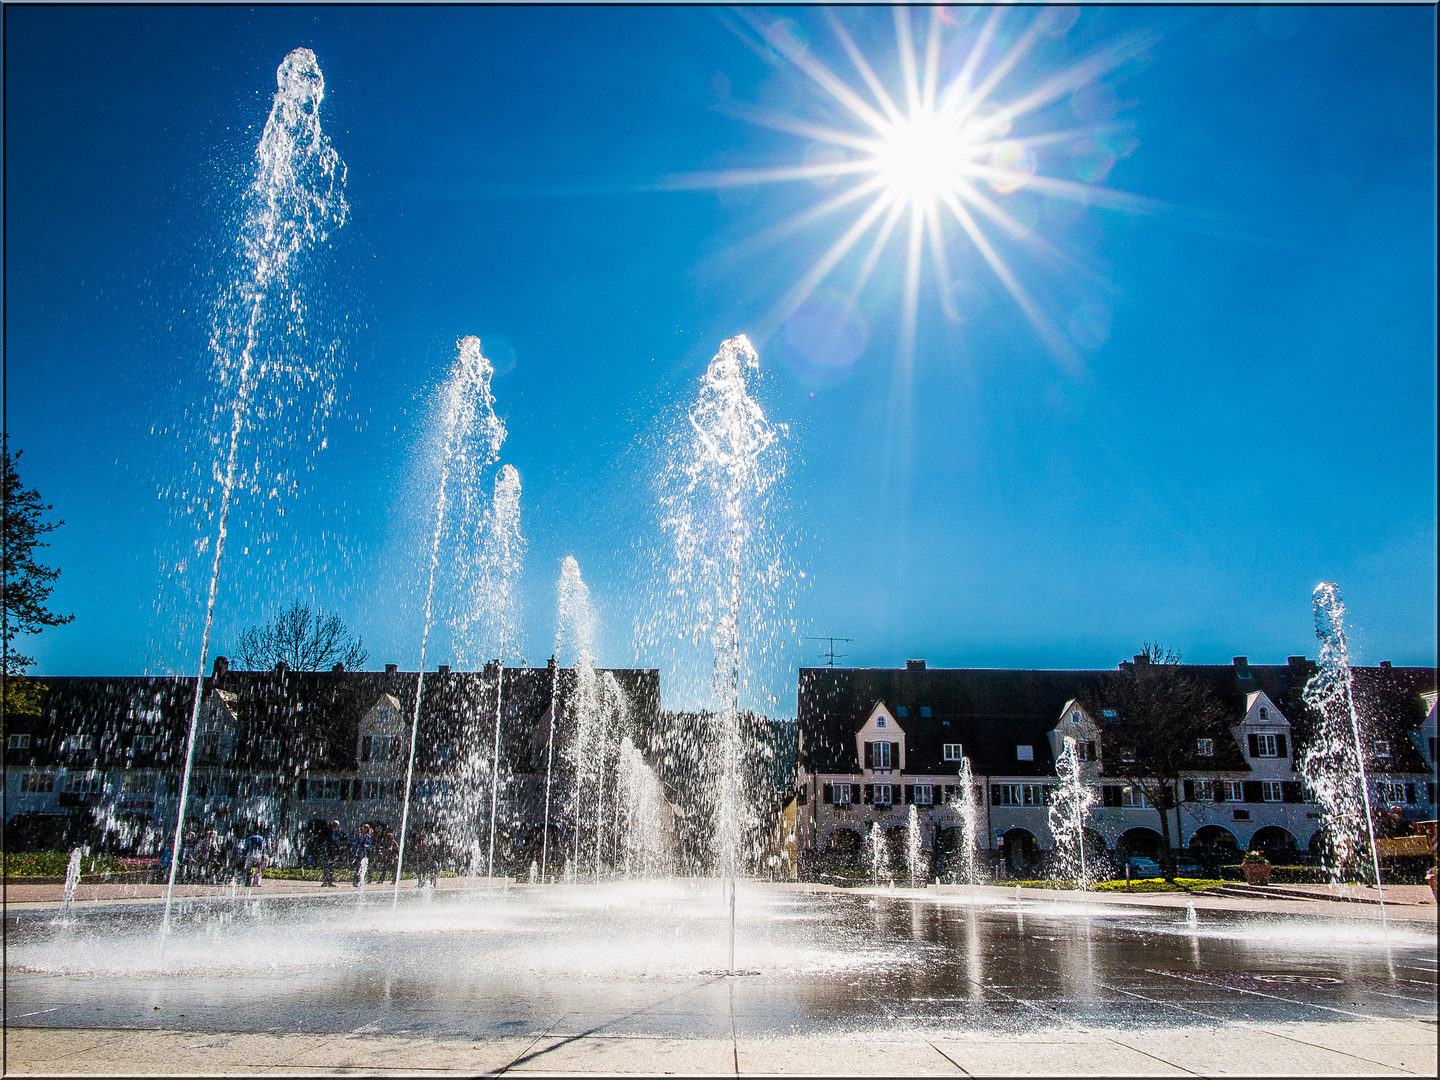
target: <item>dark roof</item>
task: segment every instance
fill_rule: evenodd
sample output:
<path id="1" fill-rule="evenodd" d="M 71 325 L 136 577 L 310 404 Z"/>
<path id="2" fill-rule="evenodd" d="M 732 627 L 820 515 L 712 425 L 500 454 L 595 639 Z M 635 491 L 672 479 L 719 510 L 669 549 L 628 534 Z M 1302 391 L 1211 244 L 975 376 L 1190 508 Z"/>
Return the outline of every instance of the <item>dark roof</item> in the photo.
<path id="1" fill-rule="evenodd" d="M 195 677 L 44 677 L 39 716 L 14 718 L 7 731 L 33 735 L 30 749 L 10 756 L 9 766 L 62 765 L 74 768 L 177 768 L 183 761 L 195 691 Z M 236 755 L 231 768 L 261 767 L 263 741 L 279 739 L 282 749 L 281 767 L 354 770 L 360 720 L 386 693 L 395 697 L 407 722 L 413 713 L 417 680 L 416 672 L 248 672 L 231 670 L 204 680 L 207 701 L 215 689 L 232 696 L 236 722 Z M 430 770 L 483 733 L 487 743 L 493 736 L 495 668 L 480 672 L 426 672 L 416 752 L 416 769 Z M 574 685 L 573 669 L 509 668 L 504 669 L 501 738 L 503 756 L 513 771 L 527 773 L 543 766 L 553 684 L 563 704 Z M 641 728 L 653 727 L 659 719 L 659 673 L 654 669 L 616 669 L 611 672 L 630 701 L 631 722 Z M 64 740 L 74 735 L 90 736 L 95 747 L 89 751 L 61 749 Z M 135 735 L 154 735 L 152 751 L 136 751 Z"/>
<path id="2" fill-rule="evenodd" d="M 907 773 L 954 773 L 954 766 L 941 762 L 941 743 L 962 742 L 976 775 L 1055 775 L 1047 733 L 1055 727 L 1068 700 L 1099 689 L 1114 670 L 958 669 L 870 669 L 825 667 L 800 669 L 797 707 L 800 768 L 808 772 L 859 773 L 855 735 L 880 700 L 892 710 L 905 705 L 910 716 L 896 719 L 908 737 Z M 1358 713 L 1376 736 L 1383 730 L 1390 734 L 1393 757 L 1383 768 L 1397 772 L 1424 772 L 1428 769 L 1407 734 L 1425 718 L 1420 692 L 1436 688 L 1435 668 L 1356 668 L 1352 677 Z M 1236 724 L 1244 717 L 1248 693 L 1263 691 L 1291 723 L 1295 742 L 1302 744 L 1316 720 L 1300 696 L 1315 667 L 1313 662 L 1297 657 L 1283 665 L 1182 665 L 1185 674 L 1207 684 L 1231 710 Z M 1217 746 L 1216 769 L 1239 770 L 1249 766 L 1234 747 Z M 1035 762 L 1016 761 L 1015 745 L 1034 745 Z M 920 706 L 930 706 L 931 718 L 919 717 Z"/>

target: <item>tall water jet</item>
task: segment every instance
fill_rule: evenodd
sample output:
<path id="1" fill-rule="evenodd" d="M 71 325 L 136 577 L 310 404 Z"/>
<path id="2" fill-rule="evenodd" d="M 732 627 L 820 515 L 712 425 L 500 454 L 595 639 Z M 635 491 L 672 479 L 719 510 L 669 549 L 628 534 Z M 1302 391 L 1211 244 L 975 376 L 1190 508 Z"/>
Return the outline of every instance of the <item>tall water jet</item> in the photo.
<path id="1" fill-rule="evenodd" d="M 1346 866 L 1355 862 L 1358 852 L 1368 849 L 1379 902 L 1382 926 L 1388 931 L 1371 807 L 1360 721 L 1354 703 L 1350 661 L 1344 626 L 1345 608 L 1335 584 L 1322 581 L 1311 596 L 1319 650 L 1316 674 L 1308 681 L 1302 697 L 1320 715 L 1317 727 L 1301 756 L 1300 767 L 1324 815 L 1330 842 L 1330 873 L 1337 884 Z"/>
<path id="2" fill-rule="evenodd" d="M 922 845 L 919 820 L 917 808 L 912 804 L 908 811 L 906 846 L 907 868 L 911 888 L 917 887 L 922 856 Z"/>
<path id="3" fill-rule="evenodd" d="M 889 879 L 890 858 L 888 845 L 884 830 L 878 823 L 872 822 L 867 839 L 867 854 L 871 869 L 872 880 L 876 886 Z"/>
<path id="4" fill-rule="evenodd" d="M 441 394 L 439 463 L 434 525 L 431 544 L 416 689 L 398 848 L 392 907 L 397 907 L 413 786 L 414 766 L 429 637 L 433 624 L 433 604 L 440 547 L 445 525 L 452 475 L 473 480 L 477 472 L 497 460 L 506 432 L 503 424 L 495 415 L 491 383 L 494 367 L 483 355 L 479 338 L 467 335 L 458 342 L 456 356 Z"/>
<path id="5" fill-rule="evenodd" d="M 560 721 L 558 687 L 561 655 L 568 641 L 573 640 L 581 654 L 590 655 L 594 621 L 589 602 L 589 591 L 581 576 L 577 560 L 572 556 L 566 556 L 562 562 L 561 576 L 558 585 L 558 610 L 551 692 L 551 709 L 546 751 L 546 778 L 542 827 L 542 855 L 540 867 L 540 879 L 546 881 L 554 758 L 555 732 Z"/>
<path id="6" fill-rule="evenodd" d="M 81 875 L 82 848 L 77 847 L 72 850 L 67 865 L 67 869 L 63 887 L 62 902 L 62 920 L 68 921 Z"/>
<path id="7" fill-rule="evenodd" d="M 977 861 L 977 831 L 978 813 L 972 769 L 968 756 L 962 758 L 959 770 L 959 814 L 962 845 L 961 862 L 966 884 L 973 886 L 978 884 Z"/>
<path id="8" fill-rule="evenodd" d="M 1089 880 L 1084 847 L 1086 817 L 1096 800 L 1092 789 L 1083 782 L 1083 770 L 1076 740 L 1065 735 L 1063 750 L 1055 762 L 1059 783 L 1048 812 L 1048 821 L 1054 839 L 1062 877 L 1075 879 L 1078 890 L 1088 889 Z"/>
<path id="9" fill-rule="evenodd" d="M 708 635 L 713 651 L 711 696 L 715 706 L 718 749 L 715 841 L 721 872 L 729 891 L 729 971 L 734 971 L 735 886 L 739 874 L 741 753 L 739 699 L 747 655 L 741 622 L 758 614 L 742 610 L 746 586 L 758 581 L 774 586 L 779 575 L 778 566 L 746 566 L 769 491 L 781 471 L 775 445 L 784 430 L 771 424 L 749 392 L 747 379 L 760 368 L 758 354 L 743 334 L 724 341 L 708 366 L 697 399 L 688 412 L 689 434 L 678 463 L 680 490 L 672 497 L 664 524 L 674 538 L 677 558 L 672 576 L 672 593 L 684 594 L 693 606 L 695 636 Z"/>
<path id="10" fill-rule="evenodd" d="M 499 658 L 497 662 L 496 697 L 492 767 L 487 879 L 493 879 L 497 808 L 500 783 L 500 746 L 502 723 L 502 699 L 505 650 L 516 629 L 515 583 L 518 578 L 523 550 L 523 539 L 520 532 L 520 504 L 521 486 L 518 472 L 513 465 L 505 464 L 496 477 L 489 535 L 494 557 L 490 563 L 496 573 L 489 609 L 499 620 Z"/>
<path id="11" fill-rule="evenodd" d="M 324 81 L 314 52 L 301 47 L 288 54 L 277 69 L 277 89 L 255 153 L 255 170 L 244 197 L 244 211 L 237 239 L 237 271 L 217 304 L 210 340 L 216 391 L 214 480 L 219 489 L 211 568 L 205 602 L 197 678 L 188 732 L 161 933 L 167 936 L 177 872 L 221 568 L 237 489 L 243 482 L 275 491 L 284 481 L 261 476 L 261 465 L 242 470 L 240 458 L 255 401 L 267 385 L 276 390 L 286 381 L 322 385 L 320 413 L 329 409 L 334 391 L 323 389 L 334 379 L 323 362 L 315 368 L 270 355 L 261 349 L 268 322 L 277 317 L 285 329 L 298 330 L 303 321 L 303 309 L 292 289 L 303 253 L 325 242 L 331 229 L 342 228 L 349 210 L 342 193 L 346 169 L 320 127 L 319 109 L 324 96 Z"/>

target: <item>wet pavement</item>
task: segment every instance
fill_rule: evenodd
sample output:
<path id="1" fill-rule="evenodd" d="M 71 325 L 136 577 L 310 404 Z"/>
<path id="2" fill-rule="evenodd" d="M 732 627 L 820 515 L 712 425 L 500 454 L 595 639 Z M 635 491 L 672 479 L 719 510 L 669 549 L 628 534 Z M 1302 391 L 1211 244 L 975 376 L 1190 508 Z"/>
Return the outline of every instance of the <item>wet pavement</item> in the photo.
<path id="1" fill-rule="evenodd" d="M 1200 911 L 1192 928 L 1177 909 L 1009 899 L 838 891 L 810 894 L 751 885 L 740 892 L 735 977 L 725 977 L 726 928 L 719 890 L 709 882 L 557 888 L 403 898 L 392 912 L 389 896 L 184 902 L 162 955 L 158 906 L 91 907 L 63 926 L 56 910 L 25 912 L 9 931 L 7 1025 L 60 1032 L 105 1031 L 479 1040 L 526 1054 L 525 1045 L 622 1038 L 732 1047 L 737 1070 L 742 1040 L 851 1039 L 888 1031 L 924 1044 L 972 1036 L 1044 1039 L 1266 1027 L 1419 1022 L 1433 1048 L 1436 1013 L 1435 924 L 1392 925 L 1386 937 L 1374 918 L 1326 919 Z"/>

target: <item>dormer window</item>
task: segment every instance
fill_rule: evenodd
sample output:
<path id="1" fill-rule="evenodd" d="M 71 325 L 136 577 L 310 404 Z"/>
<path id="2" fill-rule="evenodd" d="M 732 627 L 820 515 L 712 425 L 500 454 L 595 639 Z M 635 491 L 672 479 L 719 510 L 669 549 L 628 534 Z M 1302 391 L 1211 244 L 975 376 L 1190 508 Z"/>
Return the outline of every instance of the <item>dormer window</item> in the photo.
<path id="1" fill-rule="evenodd" d="M 1214 740 L 1211 738 L 1201 738 L 1197 740 L 1197 751 L 1199 756 L 1206 757 L 1214 757 Z"/>
<path id="2" fill-rule="evenodd" d="M 876 720 L 875 725 L 877 729 L 885 729 L 887 726 L 886 718 L 882 717 L 878 717 Z M 904 715 L 904 709 L 899 710 L 901 715 Z"/>
<path id="3" fill-rule="evenodd" d="M 1070 721 L 1073 727 L 1082 724 L 1082 713 L 1078 709 L 1071 712 Z"/>
<path id="4" fill-rule="evenodd" d="M 920 706 L 920 714 L 921 718 L 932 718 L 933 715 L 931 706 Z"/>
<path id="5" fill-rule="evenodd" d="M 909 711 L 907 706 L 899 706 L 896 710 L 896 716 L 899 718 L 908 718 Z"/>
<path id="6" fill-rule="evenodd" d="M 1016 749 L 1017 761 L 1034 761 L 1034 749 L 1033 744 L 1017 744 Z"/>
<path id="7" fill-rule="evenodd" d="M 1268 708 L 1262 705 L 1259 709 L 1259 720 L 1263 722 L 1269 720 Z"/>
<path id="8" fill-rule="evenodd" d="M 1101 711 L 1104 718 L 1111 719 L 1116 718 L 1118 715 L 1116 710 L 1112 709 L 1105 709 Z"/>
<path id="9" fill-rule="evenodd" d="M 945 743 L 943 746 L 943 760 L 948 761 L 960 761 L 963 757 L 963 744 L 957 743 Z"/>
<path id="10" fill-rule="evenodd" d="M 1391 758 L 1391 747 L 1388 740 L 1376 740 L 1374 744 L 1376 757 L 1381 758 Z"/>
<path id="11" fill-rule="evenodd" d="M 379 705 L 376 710 L 376 721 L 380 724 L 389 724 L 392 720 L 392 708 L 388 705 Z"/>

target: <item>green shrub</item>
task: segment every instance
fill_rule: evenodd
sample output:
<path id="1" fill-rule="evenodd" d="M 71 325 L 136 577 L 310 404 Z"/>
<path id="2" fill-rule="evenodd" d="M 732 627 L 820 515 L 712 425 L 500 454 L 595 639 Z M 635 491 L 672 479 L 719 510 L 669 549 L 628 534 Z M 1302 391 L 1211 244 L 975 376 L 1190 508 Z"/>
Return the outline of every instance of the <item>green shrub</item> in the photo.
<path id="1" fill-rule="evenodd" d="M 1196 892 L 1220 886 L 1225 882 L 1217 879 L 1176 878 L 1173 883 L 1166 881 L 1162 878 L 1148 878 L 1132 881 L 1129 885 L 1122 879 L 1098 883 L 1095 887 L 1096 891 L 1110 891 L 1144 893 L 1167 892 Z"/>
<path id="2" fill-rule="evenodd" d="M 43 877 L 64 877 L 68 870 L 70 851 L 47 851 L 43 852 L 6 852 L 4 856 L 4 874 L 6 878 Z M 111 855 L 101 855 L 82 857 L 81 868 L 82 875 L 115 873 L 123 870 L 119 860 Z"/>
<path id="3" fill-rule="evenodd" d="M 1328 884 L 1331 880 L 1329 873 L 1324 868 L 1289 865 L 1271 865 L 1270 882 L 1274 884 Z M 1244 871 L 1241 863 L 1220 867 L 1222 877 L 1227 881 L 1245 881 Z"/>

